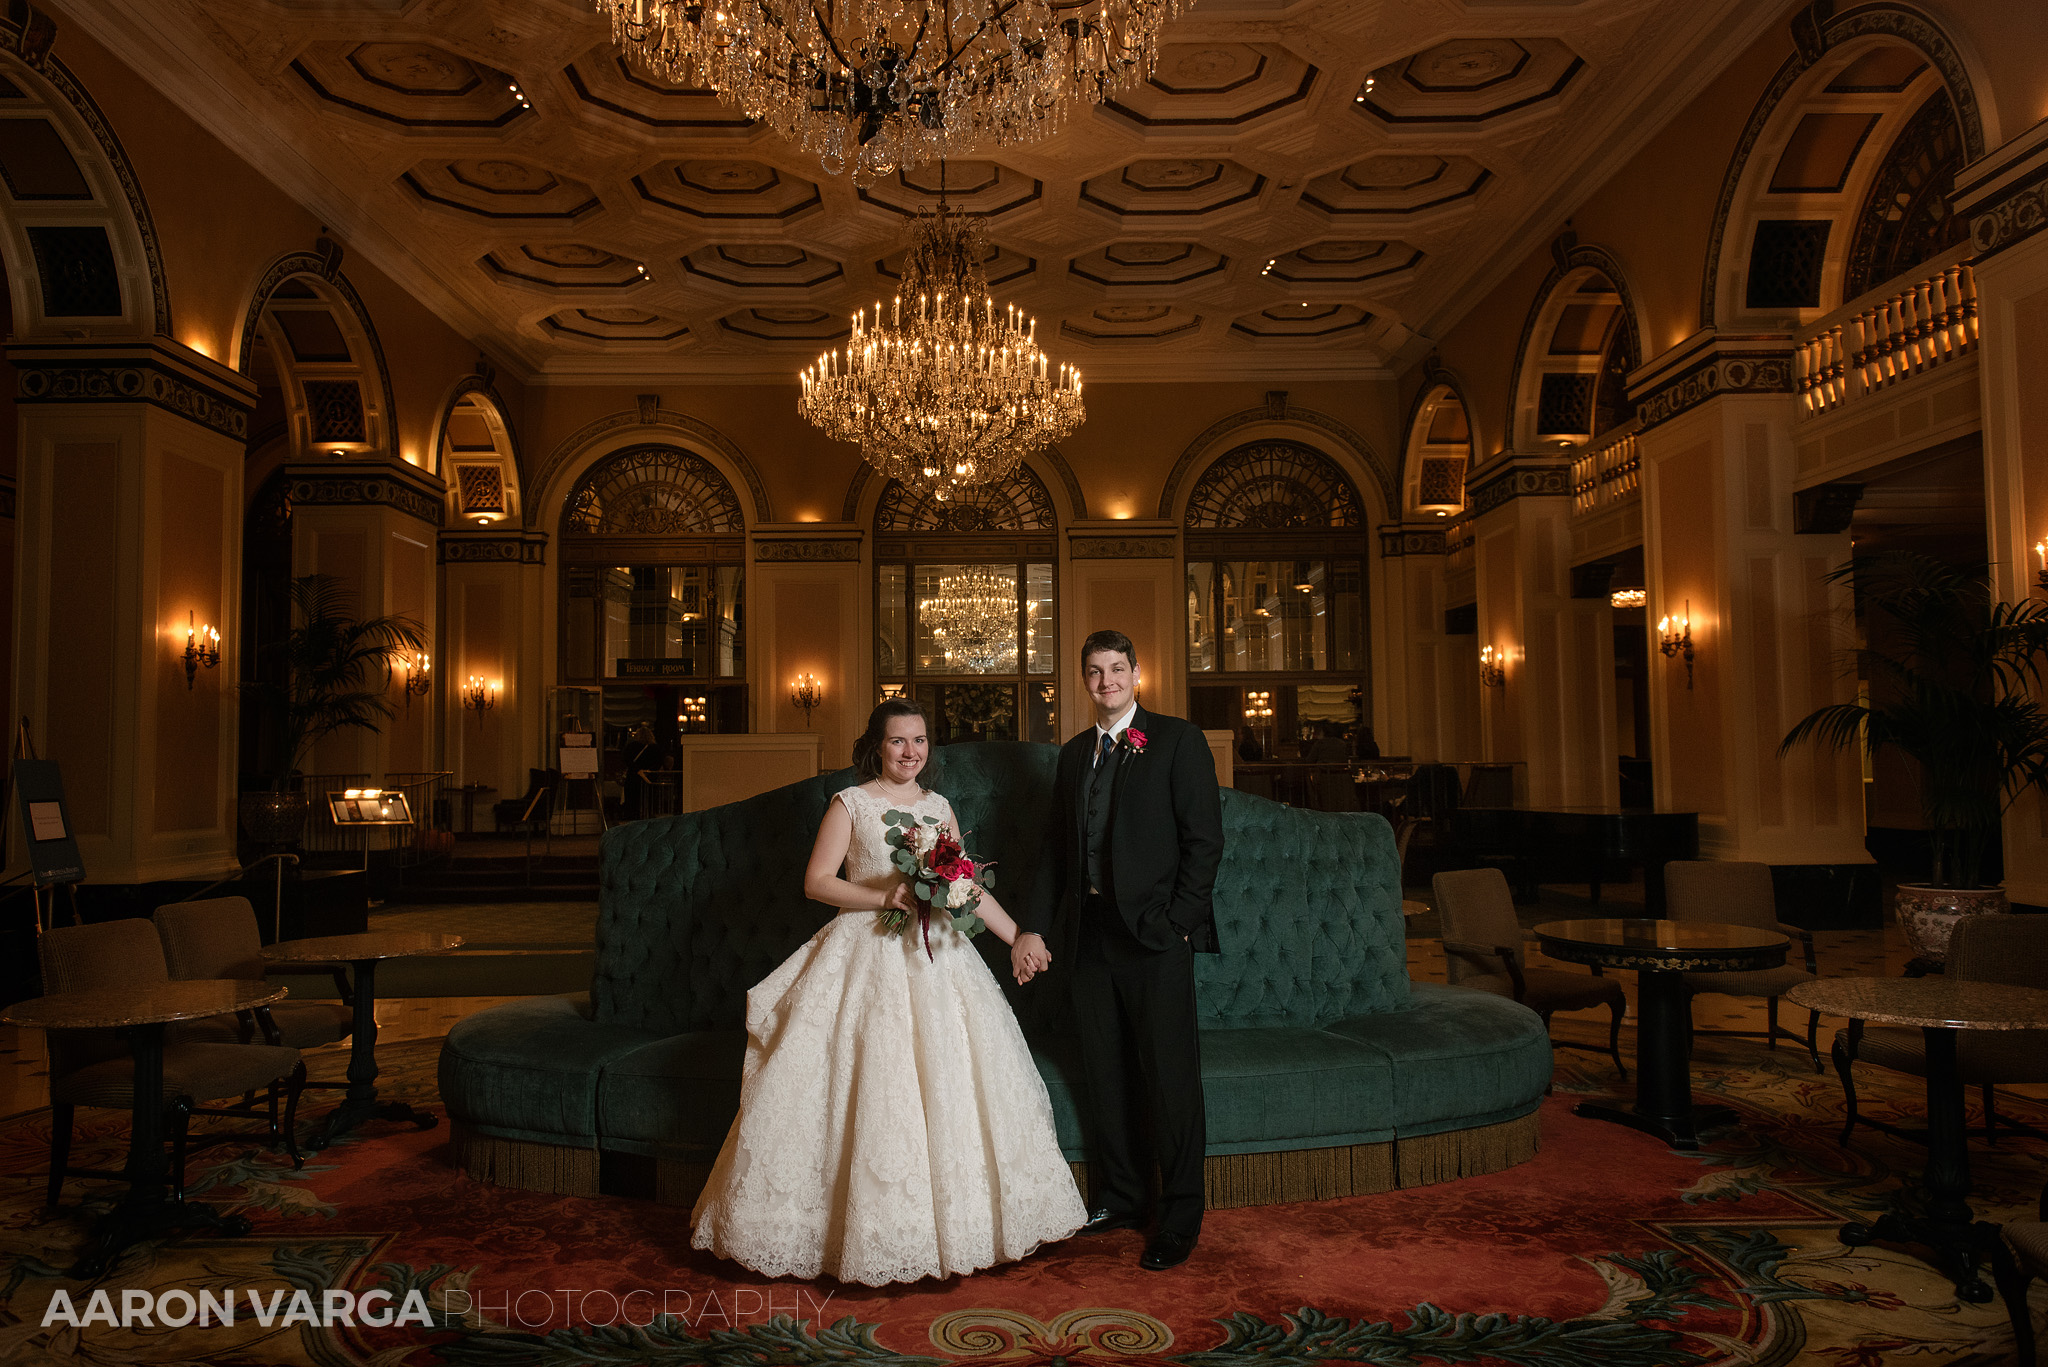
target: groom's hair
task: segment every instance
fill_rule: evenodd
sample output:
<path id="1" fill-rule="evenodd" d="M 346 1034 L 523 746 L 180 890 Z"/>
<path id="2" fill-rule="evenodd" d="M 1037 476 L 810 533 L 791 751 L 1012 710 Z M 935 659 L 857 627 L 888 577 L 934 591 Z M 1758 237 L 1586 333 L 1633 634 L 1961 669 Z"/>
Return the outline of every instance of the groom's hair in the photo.
<path id="1" fill-rule="evenodd" d="M 1089 658 L 1094 654 L 1108 652 L 1122 652 L 1126 657 L 1129 665 L 1134 671 L 1137 667 L 1135 648 L 1129 637 L 1122 632 L 1112 629 L 1104 629 L 1093 632 L 1087 636 L 1081 647 L 1080 657 L 1084 670 Z"/>

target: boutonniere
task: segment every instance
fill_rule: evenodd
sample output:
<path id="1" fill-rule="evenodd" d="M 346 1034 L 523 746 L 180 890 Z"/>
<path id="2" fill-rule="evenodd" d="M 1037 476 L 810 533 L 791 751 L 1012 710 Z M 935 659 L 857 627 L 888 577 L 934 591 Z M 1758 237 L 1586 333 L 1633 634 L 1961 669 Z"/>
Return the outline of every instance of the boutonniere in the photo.
<path id="1" fill-rule="evenodd" d="M 1148 739 L 1144 732 L 1133 728 L 1127 728 L 1123 734 L 1123 741 L 1126 747 L 1136 754 L 1142 754 L 1147 747 Z"/>

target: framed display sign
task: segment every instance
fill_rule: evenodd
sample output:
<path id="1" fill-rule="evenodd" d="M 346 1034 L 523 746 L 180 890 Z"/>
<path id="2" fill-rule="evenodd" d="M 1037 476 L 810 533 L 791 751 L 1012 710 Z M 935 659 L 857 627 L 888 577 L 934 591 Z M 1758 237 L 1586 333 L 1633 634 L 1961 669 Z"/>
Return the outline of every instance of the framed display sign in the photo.
<path id="1" fill-rule="evenodd" d="M 351 789 L 339 792 L 329 791 L 328 800 L 335 825 L 348 827 L 410 825 L 413 819 L 405 793 L 399 790 Z"/>

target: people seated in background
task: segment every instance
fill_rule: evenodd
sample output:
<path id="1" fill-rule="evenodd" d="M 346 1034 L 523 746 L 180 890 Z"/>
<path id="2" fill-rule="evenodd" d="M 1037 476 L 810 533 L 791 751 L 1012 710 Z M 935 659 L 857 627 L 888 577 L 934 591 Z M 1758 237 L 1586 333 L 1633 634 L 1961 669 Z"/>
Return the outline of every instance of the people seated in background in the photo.
<path id="1" fill-rule="evenodd" d="M 1303 757 L 1306 761 L 1316 763 L 1348 763 L 1352 758 L 1351 747 L 1346 743 L 1335 723 L 1319 722 L 1315 724 L 1315 735 L 1304 747 Z"/>
<path id="2" fill-rule="evenodd" d="M 1364 760 L 1368 760 L 1381 758 L 1382 752 L 1375 738 L 1373 730 L 1370 726 L 1361 726 L 1356 729 L 1353 740 L 1355 757 Z"/>

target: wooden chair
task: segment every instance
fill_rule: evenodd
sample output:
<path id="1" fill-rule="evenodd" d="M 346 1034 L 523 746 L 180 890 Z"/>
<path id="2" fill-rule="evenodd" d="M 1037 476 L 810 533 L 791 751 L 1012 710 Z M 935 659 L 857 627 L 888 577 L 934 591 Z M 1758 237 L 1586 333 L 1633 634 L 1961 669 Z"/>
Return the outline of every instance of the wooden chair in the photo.
<path id="1" fill-rule="evenodd" d="M 1618 1035 L 1627 1005 L 1621 984 L 1606 977 L 1552 969 L 1523 967 L 1523 936 L 1506 879 L 1497 868 L 1438 873 L 1432 880 L 1436 907 L 1440 915 L 1449 982 L 1508 996 L 1538 1012 L 1548 1029 L 1552 1013 L 1606 1005 L 1610 1012 L 1610 1041 L 1606 1049 L 1624 1080 L 1628 1076 L 1618 1049 Z M 1553 1040 L 1553 1045 L 1598 1051 L 1598 1046 Z"/>
<path id="2" fill-rule="evenodd" d="M 1817 1048 L 1818 1011 L 1811 1011 L 1804 1036 L 1779 1024 L 1779 998 L 1793 987 L 1818 977 L 1816 949 L 1811 931 L 1779 921 L 1769 865 L 1752 861 L 1672 861 L 1663 866 L 1669 920 L 1732 923 L 1787 935 L 1803 948 L 1803 966 L 1789 963 L 1776 968 L 1736 972 L 1686 973 L 1683 978 L 1690 994 L 1711 993 L 1766 999 L 1767 1026 L 1764 1032 L 1693 1028 L 1693 1034 L 1765 1039 L 1773 1051 L 1780 1036 L 1805 1045 L 1814 1071 L 1824 1071 Z"/>
<path id="3" fill-rule="evenodd" d="M 209 1020 L 166 1028 L 161 1102 L 167 1110 L 172 1144 L 172 1194 L 182 1201 L 187 1153 L 196 1147 L 252 1137 L 243 1132 L 215 1133 L 194 1142 L 189 1135 L 189 1118 L 199 1115 L 267 1120 L 267 1141 L 275 1148 L 281 1141 L 296 1167 L 302 1165 L 293 1130 L 304 1067 L 297 1049 L 280 1045 L 233 1042 L 234 1027 Z M 119 1172 L 68 1167 L 75 1108 L 85 1105 L 132 1112 L 135 1103 L 132 1053 L 124 1034 L 115 1030 L 48 1031 L 52 1120 L 47 1203 L 57 1205 L 66 1176 L 121 1177 Z M 171 981 L 158 934 L 146 920 L 129 920 L 49 929 L 38 940 L 43 990 L 50 994 L 100 989 L 143 988 Z M 206 1108 L 196 1102 L 239 1096 L 240 1102 Z M 261 1110 L 255 1093 L 267 1094 Z"/>
<path id="4" fill-rule="evenodd" d="M 2033 987 L 2048 987 L 2048 914 L 1966 916 L 1956 923 L 1945 972 L 1957 979 Z M 1985 1125 L 1969 1132 L 1995 1142 L 2000 1128 L 2048 1140 L 2048 1132 L 1996 1114 L 1996 1084 L 2048 1084 L 2048 1031 L 1957 1031 L 1957 1061 L 1963 1083 L 1981 1086 Z M 1858 1061 L 1925 1077 L 1924 1032 L 1916 1028 L 1873 1026 L 1854 1020 L 1836 1037 L 1831 1054 L 1844 1088 L 1847 1116 L 1841 1138 L 1845 1144 L 1858 1123 L 1898 1136 L 1922 1142 L 1924 1134 L 1858 1115 L 1852 1068 Z"/>
<path id="5" fill-rule="evenodd" d="M 339 966 L 299 965 L 266 965 L 262 959 L 259 923 L 249 901 L 239 896 L 168 904 L 155 912 L 154 919 L 171 979 L 236 979 L 260 981 L 270 974 L 297 974 L 332 977 L 341 999 L 339 1004 L 316 1001 L 289 1001 L 257 1009 L 244 1027 L 242 1042 L 249 1042 L 259 1030 L 265 1043 L 306 1050 L 348 1039 L 353 1026 L 353 993 L 346 974 Z"/>

